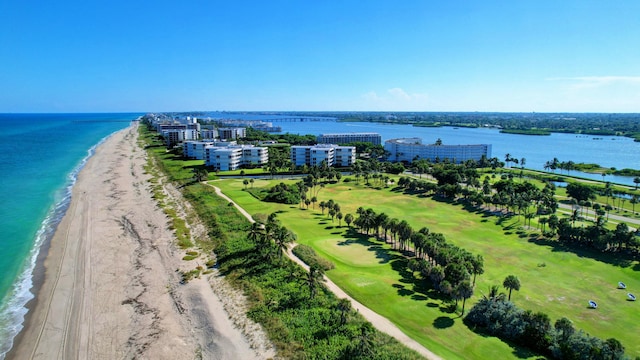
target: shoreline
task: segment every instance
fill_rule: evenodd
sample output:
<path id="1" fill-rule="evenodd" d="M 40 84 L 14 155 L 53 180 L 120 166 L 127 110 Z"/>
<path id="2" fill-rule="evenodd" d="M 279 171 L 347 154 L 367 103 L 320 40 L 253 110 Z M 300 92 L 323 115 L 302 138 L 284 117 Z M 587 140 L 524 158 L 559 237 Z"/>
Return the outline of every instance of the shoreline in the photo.
<path id="1" fill-rule="evenodd" d="M 274 354 L 262 334 L 243 334 L 230 319 L 232 307 L 220 305 L 220 296 L 210 286 L 214 275 L 195 280 L 185 285 L 179 285 L 178 269 L 196 264 L 186 264 L 181 260 L 184 251 L 176 248 L 173 233 L 167 226 L 167 219 L 151 195 L 145 170 L 146 154 L 137 143 L 137 122 L 128 127 L 114 133 L 99 145 L 80 171 L 72 188 L 71 201 L 51 240 L 42 245 L 34 273 L 35 297 L 28 302 L 28 311 L 21 332 L 14 338 L 12 349 L 6 354 L 6 359 L 62 359 L 159 358 L 192 359 L 196 357 L 228 359 L 238 358 L 259 359 L 265 354 Z"/>
<path id="2" fill-rule="evenodd" d="M 19 329 L 10 340 L 10 348 L 3 349 L 4 353 L 0 354 L 0 359 L 8 357 L 15 345 L 22 337 L 24 329 L 37 305 L 37 297 L 44 282 L 45 274 L 45 264 L 51 244 L 51 242 L 71 203 L 73 188 L 81 171 L 100 145 L 115 133 L 106 136 L 88 150 L 86 155 L 71 172 L 68 176 L 68 181 L 59 191 L 62 199 L 53 203 L 35 235 L 33 247 L 16 281 L 13 285 L 13 288 L 21 289 L 28 294 L 28 298 L 20 307 L 13 310 L 25 313 L 21 317 L 21 323 L 12 323 Z M 13 295 L 17 297 L 18 304 L 20 304 L 19 296 L 22 292 L 16 291 Z"/>

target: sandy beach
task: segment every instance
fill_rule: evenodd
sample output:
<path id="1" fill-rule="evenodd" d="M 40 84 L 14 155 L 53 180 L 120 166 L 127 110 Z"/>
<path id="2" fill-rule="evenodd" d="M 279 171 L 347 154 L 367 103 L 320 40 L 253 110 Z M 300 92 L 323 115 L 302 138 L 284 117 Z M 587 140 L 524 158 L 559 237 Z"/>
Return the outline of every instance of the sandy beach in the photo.
<path id="1" fill-rule="evenodd" d="M 16 339 L 13 348 L 7 355 L 9 359 L 267 359 L 275 354 L 260 327 L 244 317 L 242 296 L 232 289 L 215 273 L 181 285 L 179 270 L 194 268 L 195 264 L 183 262 L 184 251 L 176 248 L 173 234 L 168 228 L 168 220 L 151 196 L 147 175 L 143 168 L 147 156 L 137 143 L 137 123 L 127 128 L 114 134 L 100 146 L 81 172 L 73 189 L 72 201 L 50 244 L 44 265 L 44 278 L 27 317 L 23 331 Z"/>

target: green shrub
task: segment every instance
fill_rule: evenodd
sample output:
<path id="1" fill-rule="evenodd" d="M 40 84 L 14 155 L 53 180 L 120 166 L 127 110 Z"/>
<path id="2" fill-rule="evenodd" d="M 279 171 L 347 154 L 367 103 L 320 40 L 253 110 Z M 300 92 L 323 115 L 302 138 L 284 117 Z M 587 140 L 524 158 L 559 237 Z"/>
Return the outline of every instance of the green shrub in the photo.
<path id="1" fill-rule="evenodd" d="M 312 247 L 302 244 L 298 244 L 292 251 L 295 255 L 308 265 L 311 267 L 315 266 L 321 268 L 324 272 L 335 268 L 335 265 L 331 262 L 317 255 L 317 254 Z"/>

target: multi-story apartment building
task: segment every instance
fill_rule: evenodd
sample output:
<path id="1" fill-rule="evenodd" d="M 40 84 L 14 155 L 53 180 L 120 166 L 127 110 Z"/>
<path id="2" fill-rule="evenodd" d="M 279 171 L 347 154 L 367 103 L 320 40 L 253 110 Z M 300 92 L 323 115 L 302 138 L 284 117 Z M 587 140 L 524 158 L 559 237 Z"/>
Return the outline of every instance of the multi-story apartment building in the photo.
<path id="1" fill-rule="evenodd" d="M 347 146 L 336 146 L 334 156 L 334 166 L 339 167 L 347 167 L 351 166 L 355 163 L 356 157 L 356 152 L 355 147 Z"/>
<path id="2" fill-rule="evenodd" d="M 183 141 L 183 156 L 187 158 L 191 158 L 201 160 L 205 159 L 205 153 L 204 149 L 208 146 L 219 147 L 224 147 L 235 146 L 238 144 L 234 141 L 230 142 L 218 141 L 192 140 Z"/>
<path id="3" fill-rule="evenodd" d="M 172 129 L 168 130 L 163 130 L 161 133 L 165 139 L 165 144 L 166 142 L 167 147 L 172 147 L 176 145 L 187 140 L 194 140 L 198 138 L 198 131 L 194 129 Z"/>
<path id="4" fill-rule="evenodd" d="M 246 128 L 238 127 L 236 128 L 219 128 L 217 129 L 218 135 L 221 140 L 237 140 L 237 139 L 246 137 Z"/>
<path id="5" fill-rule="evenodd" d="M 268 149 L 265 147 L 258 147 L 251 145 L 238 145 L 232 144 L 227 146 L 216 146 L 210 145 L 204 147 L 204 155 L 205 165 L 221 171 L 235 170 L 243 166 L 258 166 L 268 163 Z"/>
<path id="6" fill-rule="evenodd" d="M 490 159 L 491 155 L 491 144 L 461 145 L 448 145 L 422 144 L 422 139 L 418 138 L 402 138 L 400 139 L 393 139 L 385 141 L 384 149 L 389 153 L 388 160 L 394 162 L 406 162 L 410 163 L 416 159 L 427 159 L 432 161 L 448 159 L 453 162 L 460 163 L 469 160 L 479 161 L 484 156 Z"/>
<path id="7" fill-rule="evenodd" d="M 212 147 L 205 147 L 205 165 L 212 167 L 217 170 L 225 171 L 238 169 L 240 166 L 242 154 L 242 148 L 226 147 Z"/>
<path id="8" fill-rule="evenodd" d="M 333 144 L 316 144 L 318 145 L 307 146 L 299 145 L 295 146 L 291 146 L 291 150 L 290 154 L 292 163 L 296 166 L 300 166 L 304 165 L 311 166 L 316 166 L 321 165 L 323 161 L 329 166 L 337 166 L 342 167 L 352 165 L 355 161 L 356 154 L 355 147 L 347 146 L 340 146 Z"/>
<path id="9" fill-rule="evenodd" d="M 320 134 L 317 138 L 317 142 L 324 144 L 346 144 L 354 142 L 366 142 L 371 143 L 375 145 L 381 145 L 381 135 L 377 133 L 334 133 L 332 134 Z"/>
<path id="10" fill-rule="evenodd" d="M 218 138 L 218 133 L 217 129 L 201 129 L 200 132 L 200 138 L 206 140 L 213 140 L 217 138 Z"/>

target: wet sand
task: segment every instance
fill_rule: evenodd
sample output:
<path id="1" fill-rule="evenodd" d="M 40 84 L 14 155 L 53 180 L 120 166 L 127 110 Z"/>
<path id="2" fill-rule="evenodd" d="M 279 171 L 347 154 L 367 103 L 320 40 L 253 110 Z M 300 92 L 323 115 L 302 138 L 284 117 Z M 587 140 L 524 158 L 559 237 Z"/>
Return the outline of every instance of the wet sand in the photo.
<path id="1" fill-rule="evenodd" d="M 275 355 L 261 328 L 244 317 L 243 298 L 215 273 L 198 278 L 184 285 L 180 285 L 180 271 L 195 267 L 198 263 L 182 261 L 184 250 L 178 249 L 167 219 L 150 192 L 149 177 L 144 171 L 147 156 L 137 143 L 137 122 L 130 127 L 114 134 L 99 147 L 80 173 L 74 187 L 71 203 L 50 244 L 44 263 L 44 276 L 35 300 L 29 304 L 30 309 L 24 328 L 15 341 L 13 349 L 6 355 L 8 359 L 266 359 Z"/>

